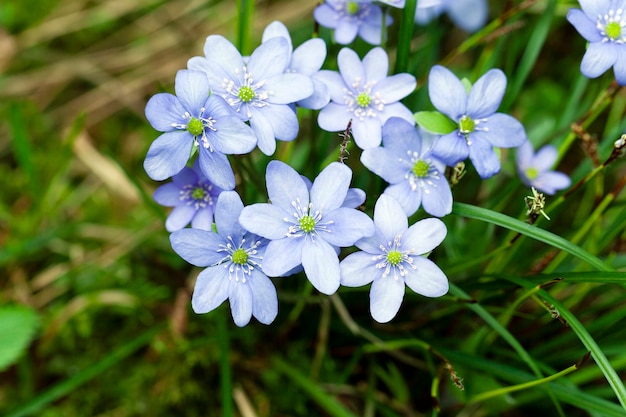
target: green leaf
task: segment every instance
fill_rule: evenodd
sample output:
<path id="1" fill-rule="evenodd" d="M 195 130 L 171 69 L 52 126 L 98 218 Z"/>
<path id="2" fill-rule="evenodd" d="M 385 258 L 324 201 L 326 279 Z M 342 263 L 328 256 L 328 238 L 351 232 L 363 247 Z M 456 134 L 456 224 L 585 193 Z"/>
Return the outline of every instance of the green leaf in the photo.
<path id="1" fill-rule="evenodd" d="M 39 318 L 33 309 L 23 306 L 4 306 L 0 308 L 0 372 L 14 363 L 28 346 L 34 336 L 39 324 Z"/>
<path id="2" fill-rule="evenodd" d="M 472 83 L 467 78 L 463 78 L 462 80 L 461 78 L 461 83 L 462 83 L 465 89 L 467 94 L 469 95 L 470 92 L 472 87 Z"/>
<path id="3" fill-rule="evenodd" d="M 451 119 L 439 112 L 435 111 L 422 111 L 414 114 L 414 118 L 419 125 L 431 132 L 437 134 L 447 134 L 452 132 L 458 127 Z"/>

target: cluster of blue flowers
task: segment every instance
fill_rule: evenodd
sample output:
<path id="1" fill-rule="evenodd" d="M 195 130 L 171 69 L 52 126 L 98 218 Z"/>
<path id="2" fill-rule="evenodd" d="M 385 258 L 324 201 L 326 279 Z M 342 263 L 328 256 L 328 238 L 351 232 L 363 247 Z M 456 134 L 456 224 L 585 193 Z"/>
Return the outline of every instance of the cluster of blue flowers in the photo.
<path id="1" fill-rule="evenodd" d="M 567 175 L 550 170 L 556 159 L 556 150 L 548 145 L 535 154 L 521 123 L 512 116 L 497 112 L 508 84 L 504 72 L 494 68 L 486 73 L 473 84 L 440 65 L 433 66 L 428 77 L 428 93 L 435 111 L 415 112 L 400 102 L 417 88 L 414 75 L 403 73 L 389 76 L 389 61 L 385 49 L 375 46 L 361 59 L 353 49 L 341 48 L 337 58 L 338 71 L 322 69 L 327 52 L 324 40 L 313 38 L 294 49 L 287 27 L 275 21 L 264 30 L 262 42 L 249 57 L 243 56 L 229 40 L 216 34 L 205 39 L 204 56 L 190 58 L 188 68 L 177 72 L 174 94 L 158 93 L 147 102 L 146 115 L 151 125 L 162 134 L 150 146 L 144 164 L 147 174 L 155 180 L 173 179 L 156 190 L 154 197 L 159 204 L 174 207 L 166 222 L 173 250 L 192 265 L 205 268 L 198 276 L 191 305 L 196 313 L 207 313 L 229 299 L 234 322 L 243 327 L 252 318 L 269 325 L 278 314 L 278 295 L 270 277 L 282 277 L 302 272 L 317 291 L 331 295 L 342 286 L 361 286 L 371 283 L 370 308 L 373 319 L 387 323 L 398 313 L 406 287 L 429 298 L 447 294 L 448 278 L 427 256 L 444 240 L 447 230 L 441 219 L 428 218 L 409 225 L 408 218 L 420 209 L 439 218 L 451 213 L 453 197 L 446 171 L 469 158 L 481 178 L 489 178 L 501 170 L 497 148 L 517 148 L 518 173 L 523 183 L 550 194 L 570 185 Z M 330 163 L 311 181 L 283 162 L 274 159 L 266 166 L 267 203 L 245 205 L 235 190 L 236 178 L 227 155 L 249 153 L 256 147 L 268 157 L 276 153 L 276 140 L 293 141 L 299 134 L 297 107 L 318 110 L 318 127 L 329 132 L 350 132 L 361 153 L 361 163 L 389 184 L 376 201 L 372 218 L 358 208 L 366 201 L 364 191 L 350 187 L 353 172 L 342 161 Z M 382 19 L 387 5 L 403 9 L 405 1 L 327 0 L 315 9 L 314 16 L 322 26 L 333 28 L 335 41 L 345 45 L 358 36 L 375 45 L 384 37 L 382 24 L 391 24 L 391 18 Z M 623 69 L 622 54 L 599 64 L 592 58 L 623 46 L 622 9 L 604 10 L 615 2 L 610 0 L 596 2 L 581 1 L 584 12 L 572 10 L 568 17 L 591 43 L 582 65 L 593 75 L 613 64 L 617 75 Z M 433 16 L 447 10 L 452 18 L 465 16 L 463 30 L 476 30 L 486 22 L 486 1 L 419 0 L 418 13 L 429 10 Z M 353 246 L 360 250 L 340 259 L 341 248 Z M 459 4 L 472 4 L 472 13 L 466 12 Z"/>

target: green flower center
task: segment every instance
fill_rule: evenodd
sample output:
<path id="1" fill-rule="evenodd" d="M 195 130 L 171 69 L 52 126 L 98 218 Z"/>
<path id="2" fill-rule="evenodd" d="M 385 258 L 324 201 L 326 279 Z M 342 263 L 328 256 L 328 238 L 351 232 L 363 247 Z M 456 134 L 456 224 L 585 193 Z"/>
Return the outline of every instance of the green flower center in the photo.
<path id="1" fill-rule="evenodd" d="M 367 107 L 371 102 L 371 97 L 366 92 L 362 92 L 357 96 L 356 100 L 358 105 L 363 108 Z"/>
<path id="2" fill-rule="evenodd" d="M 349 1 L 346 5 L 346 12 L 351 15 L 355 15 L 358 11 L 359 10 L 359 6 L 357 2 L 353 1 Z"/>
<path id="3" fill-rule="evenodd" d="M 200 187 L 196 187 L 192 192 L 191 195 L 194 200 L 199 200 L 204 199 L 205 195 L 205 191 L 204 188 Z"/>
<path id="4" fill-rule="evenodd" d="M 465 116 L 462 116 L 459 122 L 459 129 L 461 133 L 466 134 L 472 133 L 475 129 L 476 124 L 475 121 L 468 116 L 464 115 Z"/>
<path id="5" fill-rule="evenodd" d="M 299 219 L 300 227 L 300 229 L 305 232 L 308 233 L 312 232 L 315 228 L 316 223 L 314 218 L 308 215 L 306 215 Z"/>
<path id="6" fill-rule="evenodd" d="M 621 26 L 619 22 L 610 22 L 606 25 L 605 30 L 606 34 L 610 39 L 614 40 L 618 39 L 621 35 L 622 30 Z"/>
<path id="7" fill-rule="evenodd" d="M 527 169 L 526 169 L 525 173 L 528 178 L 528 179 L 532 180 L 536 178 L 537 177 L 539 173 L 537 169 L 532 167 Z"/>
<path id="8" fill-rule="evenodd" d="M 243 102 L 247 103 L 254 99 L 256 96 L 256 94 L 252 88 L 248 86 L 242 86 L 239 91 L 238 96 Z"/>
<path id="9" fill-rule="evenodd" d="M 402 255 L 399 251 L 393 250 L 392 250 L 387 253 L 387 259 L 388 263 L 394 266 L 397 266 L 402 260 Z"/>
<path id="10" fill-rule="evenodd" d="M 244 249 L 240 248 L 233 252 L 231 258 L 232 258 L 232 262 L 239 265 L 244 265 L 247 263 L 248 259 L 248 255 Z"/>
<path id="11" fill-rule="evenodd" d="M 428 163 L 422 160 L 418 160 L 413 166 L 412 168 L 412 172 L 415 176 L 419 178 L 423 178 L 428 176 L 429 168 L 430 167 Z"/>
<path id="12" fill-rule="evenodd" d="M 201 135 L 204 131 L 204 125 L 202 121 L 196 118 L 191 118 L 187 124 L 187 131 L 193 135 L 193 136 L 197 136 Z"/>

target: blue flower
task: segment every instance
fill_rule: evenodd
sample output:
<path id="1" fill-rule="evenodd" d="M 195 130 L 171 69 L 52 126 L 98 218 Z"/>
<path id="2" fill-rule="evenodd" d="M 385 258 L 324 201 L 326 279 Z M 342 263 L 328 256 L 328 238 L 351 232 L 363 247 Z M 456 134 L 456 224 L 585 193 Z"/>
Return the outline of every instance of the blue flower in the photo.
<path id="1" fill-rule="evenodd" d="M 481 178 L 488 178 L 500 172 L 500 162 L 492 147 L 508 148 L 519 146 L 527 140 L 523 125 L 511 116 L 496 112 L 502 100 L 506 87 L 506 77 L 501 70 L 492 69 L 477 80 L 468 93 L 462 83 L 454 74 L 444 67 L 437 65 L 431 69 L 429 76 L 429 96 L 435 108 L 458 124 L 458 128 L 451 133 L 444 135 L 433 145 L 432 152 L 448 165 L 453 166 L 469 157 Z"/>
<path id="2" fill-rule="evenodd" d="M 583 58 L 580 69 L 583 75 L 589 78 L 596 78 L 613 66 L 615 77 L 620 85 L 626 85 L 626 2 L 622 0 L 579 0 L 582 9 L 570 9 L 567 15 L 568 20 L 589 43 Z"/>
<path id="3" fill-rule="evenodd" d="M 338 64 L 340 72 L 332 71 L 320 71 L 319 75 L 328 86 L 332 101 L 321 110 L 318 116 L 318 124 L 322 129 L 333 132 L 344 131 L 351 119 L 352 134 L 357 145 L 362 149 L 379 146 L 382 138 L 382 126 L 390 117 L 399 117 L 410 123 L 415 124 L 412 112 L 399 101 L 414 91 L 416 84 L 415 76 L 405 73 L 398 74 L 387 77 L 388 67 L 388 55 L 382 48 L 376 47 L 367 53 L 362 62 L 354 51 L 345 47 L 338 53 Z"/>
<path id="4" fill-rule="evenodd" d="M 330 95 L 326 86 L 318 77 L 317 75 L 323 64 L 326 57 L 326 43 L 321 39 L 317 38 L 309 39 L 293 51 L 291 38 L 287 29 L 284 24 L 278 21 L 274 21 L 267 26 L 263 34 L 263 42 L 276 37 L 283 37 L 289 42 L 290 60 L 286 72 L 302 74 L 310 77 L 313 84 L 313 94 L 307 98 L 295 102 L 298 106 L 311 109 L 320 109 L 330 102 Z"/>
<path id="5" fill-rule="evenodd" d="M 239 116 L 244 121 L 248 121 L 258 139 L 258 148 L 267 155 L 273 154 L 276 148 L 276 140 L 290 141 L 296 138 L 299 129 L 296 113 L 289 105 L 310 96 L 313 92 L 313 85 L 309 76 L 301 74 L 285 72 L 289 64 L 291 47 L 289 43 L 283 36 L 269 39 L 258 47 L 246 61 L 232 43 L 220 35 L 210 35 L 206 40 L 204 47 L 205 57 L 193 57 L 188 62 L 188 68 L 205 72 L 211 86 L 212 93 L 223 98 Z"/>
<path id="6" fill-rule="evenodd" d="M 382 27 L 382 11 L 379 6 L 372 4 L 372 0 L 360 0 L 356 1 L 340 0 L 326 0 L 325 2 L 314 9 L 314 18 L 321 26 L 334 29 L 334 39 L 337 43 L 345 45 L 350 43 L 356 38 L 357 34 L 364 40 L 369 43 L 375 45 L 381 44 L 384 29 Z M 391 24 L 393 19 L 387 14 L 386 19 L 387 26 Z"/>
<path id="7" fill-rule="evenodd" d="M 371 148 L 364 150 L 361 156 L 361 161 L 368 169 L 381 177 L 391 185 L 383 193 L 393 197 L 399 202 L 406 215 L 410 216 L 416 212 L 421 205 L 427 213 L 435 216 L 442 217 L 450 213 L 452 208 L 452 196 L 449 184 L 444 176 L 445 170 L 445 164 L 432 155 L 430 148 L 434 139 L 427 133 L 420 134 L 414 126 L 402 119 L 391 117 L 383 127 L 383 147 Z"/>
<path id="8" fill-rule="evenodd" d="M 474 32 L 481 28 L 486 24 L 488 17 L 488 4 L 487 0 L 418 0 L 415 16 L 415 22 L 421 25 L 426 24 L 437 17 L 446 12 L 453 22 L 464 31 L 469 32 Z"/>
<path id="9" fill-rule="evenodd" d="M 172 182 L 163 185 L 155 190 L 153 197 L 157 203 L 167 207 L 174 207 L 167 219 L 165 224 L 167 231 L 172 232 L 183 228 L 191 222 L 193 228 L 211 230 L 216 200 L 218 196 L 223 190 L 209 182 L 199 168 L 197 159 L 192 168 L 185 167 L 177 174 L 172 177 Z"/>
<path id="10" fill-rule="evenodd" d="M 557 159 L 558 153 L 554 146 L 547 145 L 539 149 L 537 153 L 533 153 L 533 148 L 531 143 L 528 141 L 518 148 L 516 156 L 517 168 L 521 180 L 526 186 L 531 186 L 544 193 L 551 195 L 555 194 L 559 190 L 564 189 L 570 186 L 571 182 L 570 178 L 565 174 L 551 169 Z"/>
<path id="11" fill-rule="evenodd" d="M 353 287 L 362 286 L 371 282 L 370 299 L 370 310 L 373 318 L 380 323 L 388 322 L 395 317 L 401 305 L 405 291 L 405 285 L 418 294 L 429 297 L 440 297 L 448 292 L 448 279 L 439 267 L 423 255 L 429 253 L 442 242 L 446 235 L 446 228 L 442 221 L 433 218 L 421 220 L 409 227 L 407 218 L 398 202 L 384 193 L 377 200 L 374 211 L 375 235 L 358 240 L 355 244 L 361 251 L 350 254 L 340 263 L 342 285 Z"/>
<path id="12" fill-rule="evenodd" d="M 279 161 L 271 161 L 267 168 L 266 179 L 268 194 L 271 204 L 261 203 L 245 207 L 240 216 L 242 226 L 253 233 L 271 240 L 267 247 L 263 268 L 269 276 L 280 276 L 302 265 L 307 277 L 316 289 L 325 294 L 333 294 L 339 286 L 339 262 L 336 248 L 350 246 L 359 239 L 374 233 L 374 227 L 371 219 L 364 213 L 352 208 L 341 206 L 345 203 L 352 174 L 347 166 L 337 162 L 330 164 L 317 176 L 309 192 L 306 183 L 294 169 Z"/>
<path id="13" fill-rule="evenodd" d="M 161 93 L 154 95 L 148 102 L 145 110 L 147 119 L 155 129 L 164 133 L 151 144 L 143 165 L 147 173 L 153 180 L 164 180 L 180 172 L 186 165 L 194 145 L 198 147 L 199 153 L 199 161 L 201 170 L 212 183 L 223 189 L 234 189 L 235 179 L 229 162 L 225 154 L 243 154 L 251 151 L 256 146 L 256 139 L 251 129 L 234 115 L 227 104 L 219 97 L 209 95 L 209 84 L 203 73 L 196 71 L 181 70 L 177 72 L 175 84 L 176 95 Z"/>
<path id="14" fill-rule="evenodd" d="M 210 312 L 229 298 L 232 315 L 235 323 L 239 327 L 246 326 L 252 315 L 263 324 L 269 324 L 277 317 L 278 307 L 277 293 L 273 284 L 263 271 L 264 255 L 267 241 L 243 230 L 238 221 L 243 205 L 237 193 L 233 191 L 224 191 L 219 197 L 216 205 L 215 220 L 217 233 L 198 229 L 182 229 L 171 234 L 170 239 L 174 251 L 189 263 L 199 267 L 206 267 L 197 277 L 192 298 L 192 309 L 199 314 Z"/>
<path id="15" fill-rule="evenodd" d="M 381 3 L 385 4 L 398 8 L 404 8 L 405 6 L 405 0 L 377 0 Z"/>

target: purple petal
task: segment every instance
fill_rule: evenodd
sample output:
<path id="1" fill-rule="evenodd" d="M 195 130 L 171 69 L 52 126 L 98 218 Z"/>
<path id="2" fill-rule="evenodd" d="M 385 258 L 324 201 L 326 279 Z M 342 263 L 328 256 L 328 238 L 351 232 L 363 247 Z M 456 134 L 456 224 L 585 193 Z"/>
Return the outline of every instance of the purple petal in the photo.
<path id="1" fill-rule="evenodd" d="M 571 179 L 565 174 L 561 172 L 555 172 L 551 171 L 541 173 L 533 182 L 532 180 L 532 185 L 538 190 L 547 194 L 553 195 L 559 190 L 567 188 L 571 185 Z"/>
<path id="2" fill-rule="evenodd" d="M 321 4 L 315 8 L 313 13 L 315 19 L 321 26 L 329 28 L 335 28 L 338 22 L 337 14 L 331 7 L 326 4 Z"/>
<path id="3" fill-rule="evenodd" d="M 618 84 L 622 86 L 626 85 L 626 48 L 622 44 L 621 47 L 615 48 L 618 55 L 617 56 L 614 66 L 614 74 Z"/>
<path id="4" fill-rule="evenodd" d="M 394 117 L 402 119 L 409 123 L 413 126 L 415 125 L 415 120 L 411 111 L 405 105 L 400 102 L 395 103 L 387 104 L 379 115 L 379 119 L 381 124 L 385 124 L 389 119 Z"/>
<path id="5" fill-rule="evenodd" d="M 537 151 L 534 157 L 532 165 L 538 172 L 550 170 L 556 161 L 558 157 L 558 152 L 555 146 L 549 145 L 545 145 Z"/>
<path id="6" fill-rule="evenodd" d="M 282 22 L 278 21 L 273 21 L 266 27 L 263 33 L 262 38 L 262 42 L 265 42 L 270 39 L 276 37 L 282 37 L 286 39 L 289 43 L 291 50 L 291 38 L 288 30 L 286 26 Z"/>
<path id="7" fill-rule="evenodd" d="M 360 251 L 349 255 L 340 262 L 340 283 L 345 286 L 352 287 L 359 287 L 368 284 L 381 274 L 380 273 L 375 266 L 377 261 L 373 260 L 372 254 Z"/>
<path id="8" fill-rule="evenodd" d="M 340 105 L 332 102 L 320 110 L 318 117 L 318 125 L 324 130 L 331 132 L 344 131 L 352 118 L 353 114 L 347 111 L 347 107 L 344 105 Z"/>
<path id="9" fill-rule="evenodd" d="M 170 240 L 173 250 L 186 261 L 191 264 L 196 266 L 203 267 L 213 265 L 221 261 L 224 257 L 223 252 L 218 252 L 219 246 L 225 244 L 225 240 L 215 233 L 198 229 L 191 229 L 187 228 L 173 232 L 170 236 Z"/>
<path id="10" fill-rule="evenodd" d="M 310 78 L 313 84 L 314 91 L 312 95 L 305 99 L 297 102 L 298 106 L 309 109 L 317 110 L 321 109 L 329 103 L 330 99 L 330 93 L 328 88 L 326 84 L 319 79 L 315 75 Z"/>
<path id="11" fill-rule="evenodd" d="M 289 68 L 299 73 L 310 76 L 319 71 L 323 64 L 327 54 L 326 43 L 321 39 L 315 38 L 307 41 L 294 50 Z"/>
<path id="12" fill-rule="evenodd" d="M 519 170 L 524 171 L 528 168 L 534 165 L 533 162 L 533 156 L 534 158 L 532 142 L 531 144 L 530 141 L 526 141 L 521 145 L 519 146 L 516 152 L 516 164 Z"/>
<path id="13" fill-rule="evenodd" d="M 250 125 L 257 138 L 257 144 L 260 150 L 266 155 L 272 155 L 276 149 L 276 143 L 273 129 L 270 122 L 261 111 L 255 111 L 252 112 L 252 116 L 250 119 Z"/>
<path id="14" fill-rule="evenodd" d="M 336 253 L 331 245 L 320 239 L 313 241 L 307 239 L 302 254 L 302 263 L 306 276 L 313 286 L 319 291 L 324 294 L 330 295 L 336 292 L 340 284 L 340 274 L 339 261 Z"/>
<path id="15" fill-rule="evenodd" d="M 173 232 L 181 229 L 188 225 L 195 216 L 197 211 L 194 206 L 183 204 L 175 207 L 169 215 L 166 220 L 165 226 L 168 232 Z"/>
<path id="16" fill-rule="evenodd" d="M 483 27 L 487 21 L 488 15 L 488 9 L 487 0 L 455 0 L 449 2 L 447 13 L 455 24 L 465 31 L 469 32 L 473 32 Z"/>
<path id="17" fill-rule="evenodd" d="M 337 59 L 340 72 L 346 86 L 351 86 L 358 81 L 362 83 L 366 83 L 366 74 L 363 65 L 356 52 L 348 48 L 342 48 L 339 53 Z"/>
<path id="18" fill-rule="evenodd" d="M 392 274 L 379 278 L 373 281 L 370 292 L 370 308 L 372 317 L 379 323 L 386 323 L 395 317 L 401 305 L 405 291 L 405 285 L 404 280 L 398 279 Z"/>
<path id="19" fill-rule="evenodd" d="M 155 191 L 152 198 L 159 204 L 168 207 L 173 207 L 181 203 L 180 196 L 181 189 L 174 183 L 170 182 L 159 187 Z"/>
<path id="20" fill-rule="evenodd" d="M 215 221 L 218 234 L 226 240 L 229 236 L 235 238 L 243 235 L 244 231 L 239 221 L 239 217 L 244 206 L 239 195 L 234 191 L 223 191 L 219 196 L 215 208 Z"/>
<path id="21" fill-rule="evenodd" d="M 174 130 L 173 124 L 182 124 L 186 123 L 182 116 L 186 110 L 182 105 L 179 99 L 174 95 L 167 93 L 160 93 L 151 97 L 146 105 L 145 112 L 146 118 L 154 129 L 161 132 L 168 132 Z"/>
<path id="22" fill-rule="evenodd" d="M 322 222 L 332 222 L 332 225 L 328 226 L 330 233 L 320 232 L 322 238 L 332 245 L 340 247 L 347 247 L 352 245 L 358 240 L 364 237 L 373 235 L 375 230 L 372 220 L 364 213 L 355 209 L 344 207 L 332 211 L 322 218 Z"/>
<path id="23" fill-rule="evenodd" d="M 224 95 L 226 92 L 222 86 L 222 81 L 226 79 L 228 80 L 233 78 L 233 75 L 221 66 L 219 62 L 211 61 L 204 57 L 193 57 L 187 61 L 187 66 L 190 70 L 194 70 L 203 72 L 207 78 L 210 86 L 212 94 Z M 233 67 L 234 68 L 243 68 L 243 60 L 241 66 Z"/>
<path id="24" fill-rule="evenodd" d="M 374 117 L 366 117 L 363 119 L 352 119 L 352 135 L 357 146 L 362 149 L 366 149 L 379 146 L 382 140 L 382 134 L 381 121 Z"/>
<path id="25" fill-rule="evenodd" d="M 274 104 L 289 104 L 309 97 L 313 92 L 313 84 L 309 76 L 296 73 L 287 73 L 267 79 L 266 89 L 271 92 L 267 101 Z"/>
<path id="26" fill-rule="evenodd" d="M 400 118 L 392 117 L 383 125 L 382 134 L 384 147 L 398 157 L 404 158 L 409 150 L 422 154 L 422 138 L 415 127 L 414 122 L 412 123 Z"/>
<path id="27" fill-rule="evenodd" d="M 567 15 L 567 19 L 574 27 L 580 34 L 583 38 L 590 42 L 598 42 L 602 40 L 602 35 L 600 34 L 595 22 L 590 19 L 584 12 L 579 9 L 570 9 Z"/>
<path id="28" fill-rule="evenodd" d="M 344 109 L 345 101 L 343 89 L 347 86 L 339 73 L 335 71 L 326 70 L 322 70 L 316 74 L 316 78 L 321 81 L 327 86 L 330 96 L 330 97 L 333 102 L 341 104 Z"/>
<path id="29" fill-rule="evenodd" d="M 376 22 L 374 25 L 369 22 L 362 22 L 358 29 L 358 35 L 366 42 L 372 45 L 380 45 L 382 42 L 383 32 L 386 37 L 386 28 L 382 28 L 380 22 L 380 18 L 376 19 L 375 17 L 370 14 L 368 17 L 370 21 Z M 388 25 L 392 23 L 392 18 L 388 13 L 386 17 Z M 380 16 L 380 8 L 374 6 L 372 10 L 378 9 Z"/>
<path id="30" fill-rule="evenodd" d="M 249 73 L 253 75 L 255 80 L 258 82 L 279 74 L 283 73 L 289 64 L 291 49 L 288 41 L 284 38 L 280 37 L 270 39 L 263 43 L 254 50 L 248 61 L 247 67 Z"/>
<path id="31" fill-rule="evenodd" d="M 204 54 L 208 60 L 217 63 L 223 68 L 231 71 L 235 69 L 242 69 L 244 65 L 243 59 L 240 53 L 232 43 L 224 37 L 220 35 L 211 35 L 206 38 L 204 46 Z M 216 86 L 210 86 L 214 88 Z"/>
<path id="32" fill-rule="evenodd" d="M 396 237 L 403 234 L 408 229 L 408 219 L 398 201 L 386 194 L 382 194 L 378 199 L 375 205 L 374 212 L 374 222 L 379 232 L 381 232 L 386 242 L 393 242 Z"/>
<path id="33" fill-rule="evenodd" d="M 465 115 L 467 106 L 467 95 L 465 88 L 461 82 L 451 71 L 444 67 L 439 65 L 434 65 L 430 71 L 428 85 L 430 99 L 435 108 L 457 122 L 461 116 Z"/>
<path id="34" fill-rule="evenodd" d="M 422 197 L 422 205 L 425 211 L 433 216 L 442 217 L 451 213 L 453 200 L 450 187 L 445 177 L 440 173 L 437 177 L 430 176 L 427 181 Z"/>
<path id="35" fill-rule="evenodd" d="M 385 189 L 383 195 L 388 195 L 397 201 L 404 211 L 405 217 L 413 215 L 419 208 L 422 203 L 423 195 L 423 191 L 422 187 L 418 187 L 412 188 L 408 180 L 406 180 L 396 184 L 392 184 Z"/>
<path id="36" fill-rule="evenodd" d="M 364 204 L 366 198 L 366 194 L 363 190 L 356 188 L 349 188 L 346 197 L 342 203 L 342 207 L 352 208 L 356 208 Z"/>
<path id="37" fill-rule="evenodd" d="M 388 148 L 376 147 L 363 150 L 361 157 L 361 162 L 369 170 L 382 178 L 387 182 L 391 184 L 395 184 L 404 181 L 406 173 L 411 169 L 405 161 L 401 162 L 399 156 L 391 152 Z"/>
<path id="38" fill-rule="evenodd" d="M 312 210 L 319 210 L 323 215 L 340 207 L 346 197 L 352 176 L 352 171 L 345 165 L 338 162 L 333 162 L 326 167 L 315 179 L 310 191 Z M 291 195 L 294 195 L 292 190 Z"/>
<path id="39" fill-rule="evenodd" d="M 474 133 L 470 137 L 472 144 L 469 146 L 470 158 L 481 179 L 486 179 L 491 177 L 499 172 L 501 167 L 498 156 L 494 151 L 492 145 L 485 140 L 483 140 L 479 137 L 474 137 Z"/>
<path id="40" fill-rule="evenodd" d="M 234 321 L 237 326 L 242 327 L 248 324 L 252 315 L 252 299 L 253 297 L 251 291 L 250 286 L 245 283 L 233 283 L 229 287 L 228 297 L 230 302 L 231 312 Z"/>
<path id="41" fill-rule="evenodd" d="M 283 220 L 289 214 L 279 207 L 273 204 L 262 203 L 258 203 L 243 208 L 239 217 L 239 222 L 244 229 L 259 236 L 269 239 L 283 239 L 287 235 L 289 224 Z"/>
<path id="42" fill-rule="evenodd" d="M 583 75 L 589 78 L 596 78 L 608 70 L 611 66 L 615 64 L 619 53 L 619 48 L 612 42 L 594 42 L 589 44 L 582 61 L 580 69 Z"/>
<path id="43" fill-rule="evenodd" d="M 198 117 L 200 109 L 204 106 L 209 97 L 210 89 L 206 74 L 200 71 L 188 70 L 179 70 L 176 75 L 175 84 L 176 95 L 186 109 L 194 117 Z"/>
<path id="44" fill-rule="evenodd" d="M 405 283 L 410 289 L 419 294 L 428 297 L 439 297 L 447 293 L 449 287 L 448 280 L 446 276 L 437 265 L 430 260 L 420 256 L 413 258 L 413 264 L 418 269 L 406 268 L 407 274 L 405 277 Z"/>
<path id="45" fill-rule="evenodd" d="M 266 184 L 268 192 L 268 196 L 273 205 L 275 205 L 288 213 L 292 213 L 294 210 L 293 203 L 298 201 L 303 207 L 307 207 L 309 203 L 309 192 L 305 183 L 297 172 L 293 168 L 281 161 L 274 160 L 269 163 L 266 170 Z"/>
<path id="46" fill-rule="evenodd" d="M 582 9 L 591 19 L 595 19 L 597 16 L 605 14 L 611 6 L 611 0 L 579 0 L 579 3 Z"/>
<path id="47" fill-rule="evenodd" d="M 521 146 L 527 139 L 524 127 L 518 120 L 509 115 L 501 113 L 495 113 L 487 119 L 485 123 L 480 123 L 479 128 L 470 135 L 471 138 L 479 137 L 495 147 L 506 148 Z"/>
<path id="48" fill-rule="evenodd" d="M 205 181 L 207 178 L 200 178 L 200 176 L 204 177 L 197 166 L 198 162 L 199 161 L 195 160 L 193 168 L 186 167 L 182 169 L 179 173 L 172 177 L 172 181 L 177 187 L 181 188 L 187 185 L 197 185 L 199 181 Z"/>
<path id="49" fill-rule="evenodd" d="M 301 265 L 302 260 L 303 249 L 305 238 L 285 238 L 277 240 L 273 240 L 268 243 L 262 263 L 262 271 L 269 276 L 281 276 L 297 267 Z"/>
<path id="50" fill-rule="evenodd" d="M 257 138 L 251 128 L 237 117 L 227 117 L 219 120 L 216 124 L 217 131 L 209 134 L 209 141 L 214 147 L 216 151 L 226 154 L 245 154 L 251 152 L 257 144 Z"/>
<path id="51" fill-rule="evenodd" d="M 507 81 L 505 74 L 500 69 L 492 69 L 479 78 L 476 83 L 472 86 L 468 99 L 466 112 L 474 119 L 479 119 L 491 116 L 496 112 L 501 102 L 506 89 Z"/>
<path id="52" fill-rule="evenodd" d="M 388 73 L 388 58 L 387 54 L 383 48 L 377 47 L 369 51 L 364 57 L 362 62 L 365 73 L 365 80 L 369 83 L 376 83 L 384 81 Z"/>
<path id="53" fill-rule="evenodd" d="M 442 136 L 437 140 L 435 142 L 431 150 L 433 155 L 449 166 L 453 166 L 466 159 L 469 155 L 470 150 L 464 137 L 459 134 L 457 130 L 453 132 Z"/>
<path id="54" fill-rule="evenodd" d="M 206 268 L 197 277 L 192 297 L 192 307 L 195 313 L 200 314 L 207 313 L 215 309 L 227 299 L 229 294 L 229 286 L 230 282 L 227 270 L 220 266 Z"/>
<path id="55" fill-rule="evenodd" d="M 250 278 L 248 282 L 252 293 L 252 315 L 260 322 L 267 325 L 273 322 L 278 313 L 278 301 L 275 287 L 271 280 L 261 272 L 257 270 L 253 270 Z"/>
<path id="56" fill-rule="evenodd" d="M 185 166 L 188 160 L 193 144 L 193 137 L 188 131 L 173 131 L 164 133 L 160 136 L 151 144 L 144 162 L 144 168 L 149 177 L 154 180 L 159 181 L 164 180 L 180 172 Z"/>
<path id="57" fill-rule="evenodd" d="M 356 37 L 357 33 L 359 33 L 359 25 L 347 20 L 343 19 L 338 21 L 337 21 L 333 36 L 336 43 L 343 45 L 350 44 Z"/>
<path id="58" fill-rule="evenodd" d="M 233 171 L 228 160 L 227 156 L 220 152 L 207 149 L 202 146 L 199 146 L 199 162 L 200 168 L 209 181 L 218 187 L 224 190 L 232 190 L 235 186 L 235 180 Z"/>
<path id="59" fill-rule="evenodd" d="M 446 226 L 441 220 L 434 218 L 428 218 L 419 221 L 409 227 L 407 231 L 403 233 L 402 240 L 402 247 L 408 249 L 413 249 L 416 255 L 422 255 L 430 252 L 442 242 L 446 236 L 447 232 Z"/>
<path id="60" fill-rule="evenodd" d="M 213 205 L 209 205 L 205 207 L 197 210 L 191 221 L 192 228 L 210 231 L 212 230 L 213 218 Z"/>
<path id="61" fill-rule="evenodd" d="M 415 89 L 416 85 L 416 80 L 414 76 L 406 73 L 393 75 L 382 80 L 372 89 L 372 94 L 378 93 L 386 103 L 392 103 L 398 101 L 412 93 Z"/>
<path id="62" fill-rule="evenodd" d="M 276 139 L 286 141 L 290 141 L 295 139 L 298 133 L 299 128 L 297 115 L 293 109 L 286 105 L 269 104 L 263 108 L 265 117 L 266 117 L 272 127 Z"/>

